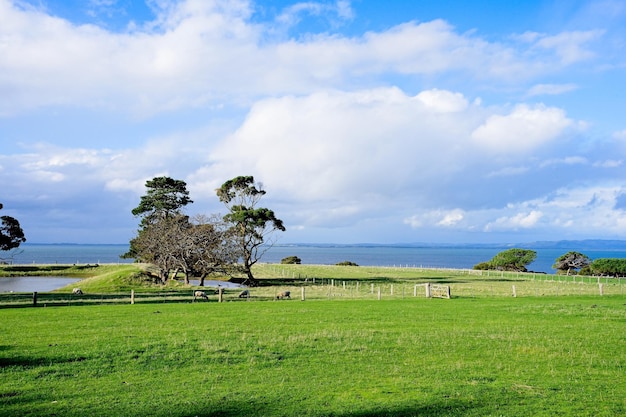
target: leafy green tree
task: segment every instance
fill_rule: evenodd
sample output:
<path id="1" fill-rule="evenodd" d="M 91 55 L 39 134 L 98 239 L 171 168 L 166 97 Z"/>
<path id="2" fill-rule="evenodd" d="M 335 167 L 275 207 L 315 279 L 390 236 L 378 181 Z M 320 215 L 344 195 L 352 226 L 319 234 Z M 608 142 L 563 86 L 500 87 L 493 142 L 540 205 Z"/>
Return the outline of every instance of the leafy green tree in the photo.
<path id="1" fill-rule="evenodd" d="M 216 192 L 218 197 L 226 206 L 229 212 L 223 219 L 232 226 L 243 264 L 243 270 L 247 277 L 247 283 L 252 286 L 257 283 L 252 273 L 251 269 L 272 245 L 270 235 L 277 231 L 286 231 L 282 221 L 278 219 L 273 211 L 267 208 L 257 207 L 260 200 L 266 193 L 259 184 L 255 182 L 253 176 L 239 176 L 225 182 Z"/>
<path id="2" fill-rule="evenodd" d="M 593 261 L 589 266 L 590 269 L 593 275 L 597 275 L 618 277 L 622 277 L 626 276 L 626 259 L 622 258 L 601 258 Z"/>
<path id="3" fill-rule="evenodd" d="M 137 237 L 130 241 L 130 250 L 121 257 L 125 258 L 133 258 L 139 261 L 148 261 L 141 256 L 146 254 L 144 245 L 143 250 L 138 250 L 137 241 L 150 225 L 158 224 L 161 221 L 174 218 L 181 215 L 183 207 L 193 202 L 189 197 L 185 182 L 181 180 L 176 180 L 169 177 L 161 176 L 147 181 L 145 185 L 147 190 L 145 195 L 141 196 L 139 205 L 132 210 L 132 214 L 137 217 L 141 217 L 140 226 L 138 232 Z M 149 236 L 153 236 L 156 231 L 166 232 L 164 227 L 152 227 Z M 143 241 L 140 244 L 145 245 Z M 180 222 L 179 218 L 176 222 Z"/>
<path id="4" fill-rule="evenodd" d="M 161 176 L 163 177 L 156 177 L 146 182 L 147 193 L 141 197 L 139 205 L 131 211 L 133 215 L 142 217 L 142 225 L 148 222 L 157 221 L 163 218 L 171 217 L 180 214 L 182 208 L 188 204 L 193 202 L 189 197 L 189 193 L 186 188 L 186 183 L 181 180 L 176 180 L 169 177 Z"/>
<path id="5" fill-rule="evenodd" d="M 564 273 L 569 275 L 572 270 L 579 270 L 587 266 L 591 263 L 591 259 L 587 256 L 579 252 L 574 251 L 570 251 L 556 259 L 554 265 L 551 267 L 555 269 L 560 273 Z"/>
<path id="6" fill-rule="evenodd" d="M 7 251 L 18 248 L 20 244 L 26 241 L 24 233 L 20 225 L 18 220 L 10 216 L 0 216 L 0 251 Z M 0 210 L 4 207 L 0 202 Z"/>
<path id="7" fill-rule="evenodd" d="M 531 264 L 536 258 L 536 252 L 532 250 L 515 248 L 513 248 L 501 252 L 495 255 L 490 261 L 481 263 L 474 266 L 474 269 L 487 269 L 509 271 L 527 272 L 527 265 Z"/>

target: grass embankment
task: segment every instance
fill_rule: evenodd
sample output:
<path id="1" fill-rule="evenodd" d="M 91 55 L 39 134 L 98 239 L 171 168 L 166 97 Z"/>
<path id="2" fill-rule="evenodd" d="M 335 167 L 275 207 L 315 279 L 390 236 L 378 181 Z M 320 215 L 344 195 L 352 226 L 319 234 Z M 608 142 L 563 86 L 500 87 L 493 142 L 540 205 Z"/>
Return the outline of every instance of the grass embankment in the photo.
<path id="1" fill-rule="evenodd" d="M 625 298 L 620 296 L 591 297 L 417 299 L 327 301 L 285 301 L 258 303 L 187 303 L 16 309 L 0 309 L 0 416 L 245 416 L 556 416 L 614 416 L 626 414 L 626 381 Z"/>
<path id="2" fill-rule="evenodd" d="M 381 299 L 398 299 L 424 295 L 423 283 L 450 286 L 453 297 L 499 297 L 503 296 L 532 297 L 571 295 L 625 295 L 625 279 L 548 275 L 544 274 L 466 270 L 383 267 L 351 267 L 347 266 L 259 264 L 254 267 L 255 276 L 259 278 L 261 286 L 251 289 L 251 300 L 272 300 L 279 291 L 292 290 L 292 297 L 301 297 L 301 289 L 305 287 L 307 299 L 377 299 L 380 292 Z M 55 291 L 54 297 L 50 293 L 49 298 L 62 300 L 62 295 L 71 293 L 72 288 L 79 287 L 88 295 L 97 294 L 103 301 L 109 293 L 113 301 L 117 298 L 129 298 L 131 289 L 139 296 L 161 293 L 189 298 L 192 290 L 199 287 L 184 285 L 181 280 L 170 280 L 167 285 L 154 285 L 146 273 L 150 267 L 144 264 L 82 265 L 0 266 L 0 276 L 55 275 L 85 278 L 81 281 Z M 240 290 L 226 290 L 225 300 L 235 301 Z M 177 297 L 168 297 L 168 301 L 174 301 Z M 228 280 L 227 276 L 216 279 Z"/>

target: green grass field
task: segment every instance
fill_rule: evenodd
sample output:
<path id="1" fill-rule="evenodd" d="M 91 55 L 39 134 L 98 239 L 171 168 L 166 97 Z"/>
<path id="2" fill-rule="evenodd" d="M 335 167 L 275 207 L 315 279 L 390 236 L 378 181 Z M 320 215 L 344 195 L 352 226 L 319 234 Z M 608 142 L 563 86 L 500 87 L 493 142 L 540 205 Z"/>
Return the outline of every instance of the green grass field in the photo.
<path id="1" fill-rule="evenodd" d="M 121 416 L 503 416 L 617 416 L 626 413 L 626 384 L 625 301 L 623 297 L 598 297 L 443 299 L 308 301 L 289 300 L 260 303 L 182 303 L 15 309 L 0 309 L 0 414 L 8 416 Z"/>
<path id="2" fill-rule="evenodd" d="M 475 276 L 457 271 L 429 271 L 353 268 L 321 268 L 316 271 L 265 264 L 263 287 L 253 289 L 251 303 L 227 293 L 226 302 L 193 302 L 188 298 L 117 304 L 105 303 L 39 308 L 0 308 L 0 416 L 399 416 L 626 416 L 626 299 L 619 281 L 602 282 L 615 290 L 600 297 L 597 282 L 566 277 L 500 276 Z M 135 270 L 108 270 L 85 281 L 93 291 L 124 291 L 138 284 Z M 413 297 L 413 287 L 424 282 L 441 283 L 452 286 L 453 299 Z M 544 290 L 542 294 L 529 293 L 511 297 L 511 285 Z M 292 300 L 269 301 L 278 290 L 293 289 Z M 166 290 L 189 294 L 190 289 L 176 284 Z M 307 301 L 300 301 L 301 286 L 306 288 Z M 383 288 L 381 300 L 370 289 Z M 547 293 L 546 288 L 560 288 L 559 293 Z"/>

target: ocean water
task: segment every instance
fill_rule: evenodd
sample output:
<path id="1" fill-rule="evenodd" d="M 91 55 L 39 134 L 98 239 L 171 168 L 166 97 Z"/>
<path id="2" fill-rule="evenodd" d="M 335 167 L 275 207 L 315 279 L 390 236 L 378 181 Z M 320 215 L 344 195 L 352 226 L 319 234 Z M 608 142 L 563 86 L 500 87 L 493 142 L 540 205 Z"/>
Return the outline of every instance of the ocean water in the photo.
<path id="1" fill-rule="evenodd" d="M 344 261 L 349 261 L 365 266 L 389 266 L 470 269 L 476 264 L 490 260 L 496 254 L 506 249 L 502 247 L 411 247 L 387 246 L 275 245 L 267 250 L 259 262 L 280 263 L 281 259 L 290 256 L 297 256 L 302 259 L 302 264 L 334 264 Z M 0 257 L 5 258 L 10 254 L 13 258 L 4 260 L 14 264 L 59 264 L 132 263 L 133 259 L 121 259 L 120 256 L 129 250 L 128 245 L 111 244 L 107 245 L 49 244 L 24 244 L 18 250 L 11 253 L 0 253 Z M 626 250 L 617 250 L 545 248 L 532 249 L 537 252 L 537 258 L 527 269 L 538 272 L 553 273 L 552 265 L 557 258 L 571 250 L 579 251 L 592 259 L 603 258 L 626 258 Z"/>

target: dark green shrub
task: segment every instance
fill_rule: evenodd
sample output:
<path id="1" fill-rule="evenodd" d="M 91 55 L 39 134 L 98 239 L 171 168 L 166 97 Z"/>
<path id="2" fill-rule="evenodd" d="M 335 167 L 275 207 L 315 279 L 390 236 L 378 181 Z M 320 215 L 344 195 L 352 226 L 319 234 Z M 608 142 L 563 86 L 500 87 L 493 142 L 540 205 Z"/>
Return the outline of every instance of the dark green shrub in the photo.
<path id="1" fill-rule="evenodd" d="M 281 264 L 301 264 L 301 259 L 297 256 L 289 256 L 287 257 L 286 257 L 281 260 Z"/>
<path id="2" fill-rule="evenodd" d="M 595 260 L 589 265 L 593 275 L 604 275 L 608 276 L 621 277 L 626 276 L 626 259 L 622 258 L 601 258 Z"/>
<path id="3" fill-rule="evenodd" d="M 483 262 L 473 266 L 473 269 L 476 270 L 487 270 L 494 269 L 491 264 L 490 262 Z"/>
<path id="4" fill-rule="evenodd" d="M 359 266 L 359 265 L 353 262 L 349 261 L 345 261 L 335 264 L 338 266 Z"/>

